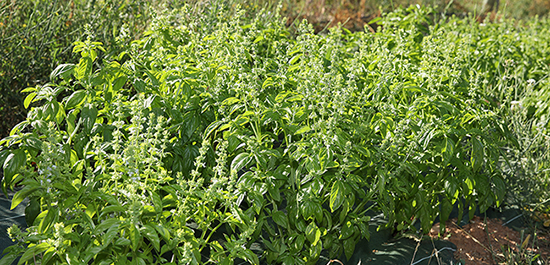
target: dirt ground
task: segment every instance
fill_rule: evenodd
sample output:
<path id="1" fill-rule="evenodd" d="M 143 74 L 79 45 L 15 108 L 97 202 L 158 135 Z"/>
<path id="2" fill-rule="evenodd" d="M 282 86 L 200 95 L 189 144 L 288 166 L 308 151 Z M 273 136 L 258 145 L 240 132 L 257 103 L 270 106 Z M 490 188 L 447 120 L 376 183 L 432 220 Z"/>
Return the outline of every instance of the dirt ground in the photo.
<path id="1" fill-rule="evenodd" d="M 502 221 L 497 219 L 488 219 L 484 220 L 479 217 L 475 217 L 468 223 L 461 228 L 457 225 L 457 220 L 453 219 L 446 222 L 445 233 L 438 239 L 448 240 L 455 244 L 457 248 L 455 255 L 456 260 L 463 262 L 460 264 L 550 264 L 550 229 L 543 227 L 536 233 L 524 231 L 523 238 L 520 232 L 503 225 Z M 433 238 L 439 238 L 440 224 L 434 225 L 429 235 Z M 535 262 L 530 262 L 537 254 L 541 257 Z"/>

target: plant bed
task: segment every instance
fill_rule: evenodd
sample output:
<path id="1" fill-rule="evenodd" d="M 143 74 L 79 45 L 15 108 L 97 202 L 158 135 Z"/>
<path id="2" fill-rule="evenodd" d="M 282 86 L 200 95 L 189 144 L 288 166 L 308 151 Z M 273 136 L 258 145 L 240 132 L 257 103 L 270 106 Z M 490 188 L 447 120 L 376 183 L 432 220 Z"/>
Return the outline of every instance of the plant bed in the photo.
<path id="1" fill-rule="evenodd" d="M 455 202 L 470 218 L 478 208 L 482 212 L 505 201 L 507 174 L 502 168 L 507 163 L 505 150 L 519 149 L 520 144 L 504 120 L 511 111 L 514 92 L 545 90 L 546 57 L 542 56 L 532 33 L 547 28 L 548 21 L 534 21 L 529 29 L 516 28 L 513 24 L 478 25 L 474 20 L 430 21 L 429 10 L 415 6 L 388 14 L 380 22 L 379 32 L 352 32 L 334 27 L 325 35 L 315 35 L 312 26 L 304 21 L 291 33 L 277 12 L 264 12 L 248 19 L 241 10 L 230 14 L 221 3 L 193 21 L 180 16 L 189 10 L 176 10 L 172 15 L 157 18 L 142 39 L 133 42 L 115 56 L 91 39 L 75 43 L 73 51 L 81 56 L 78 64 L 61 64 L 50 74 L 51 82 L 26 89 L 25 107 L 31 106 L 27 119 L 12 129 L 12 134 L 0 141 L 4 192 L 20 184 L 23 188 L 11 199 L 14 208 L 26 198 L 39 205 L 26 231 L 12 234 L 19 244 L 11 247 L 5 261 L 21 256 L 20 263 L 39 261 L 43 264 L 78 262 L 99 264 L 204 263 L 232 264 L 237 258 L 250 263 L 315 264 L 323 258 L 352 258 L 358 242 L 372 239 L 371 224 L 380 211 L 387 220 L 378 228 L 429 233 L 435 219 L 448 220 Z M 546 117 L 544 112 L 535 112 L 528 118 L 541 121 Z M 516 66 L 520 58 L 534 63 Z M 525 100 L 525 109 L 536 108 Z M 547 129 L 540 125 L 532 131 Z M 509 81 L 512 72 L 517 79 Z"/>

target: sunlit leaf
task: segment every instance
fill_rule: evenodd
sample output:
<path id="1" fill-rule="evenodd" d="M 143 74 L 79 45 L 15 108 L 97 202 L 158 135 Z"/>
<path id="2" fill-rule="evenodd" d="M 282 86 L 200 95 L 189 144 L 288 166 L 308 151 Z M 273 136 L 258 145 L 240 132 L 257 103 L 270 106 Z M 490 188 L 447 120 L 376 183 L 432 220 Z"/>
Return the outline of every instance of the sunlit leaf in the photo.
<path id="1" fill-rule="evenodd" d="M 329 205 L 332 212 L 336 211 L 340 207 L 343 202 L 345 198 L 345 195 L 343 194 L 344 190 L 343 182 L 337 181 L 335 182 L 334 182 L 331 188 L 330 197 L 330 203 Z"/>
<path id="2" fill-rule="evenodd" d="M 251 154 L 247 153 L 240 153 L 234 158 L 231 164 L 231 171 L 236 172 L 237 172 L 247 165 L 252 159 L 253 158 Z"/>

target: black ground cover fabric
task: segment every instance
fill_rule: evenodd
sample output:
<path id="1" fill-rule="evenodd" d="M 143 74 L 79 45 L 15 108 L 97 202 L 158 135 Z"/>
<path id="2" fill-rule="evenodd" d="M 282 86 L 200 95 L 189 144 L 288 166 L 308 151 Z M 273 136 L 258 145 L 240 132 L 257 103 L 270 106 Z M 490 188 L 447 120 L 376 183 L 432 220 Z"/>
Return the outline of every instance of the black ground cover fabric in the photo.
<path id="1" fill-rule="evenodd" d="M 0 257 L 3 257 L 3 251 L 8 247 L 14 244 L 7 234 L 7 229 L 14 224 L 17 224 L 22 229 L 26 227 L 26 224 L 24 212 L 26 204 L 26 200 L 20 204 L 14 209 L 10 211 L 11 205 L 11 199 L 15 193 L 15 191 L 9 191 L 7 199 L 3 192 L 0 192 Z"/>

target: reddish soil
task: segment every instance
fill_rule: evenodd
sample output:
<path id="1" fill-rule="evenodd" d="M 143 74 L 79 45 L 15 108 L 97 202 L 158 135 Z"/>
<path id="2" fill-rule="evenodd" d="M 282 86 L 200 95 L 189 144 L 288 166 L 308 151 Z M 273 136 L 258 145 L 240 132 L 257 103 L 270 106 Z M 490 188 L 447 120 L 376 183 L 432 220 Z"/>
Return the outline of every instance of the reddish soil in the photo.
<path id="1" fill-rule="evenodd" d="M 460 228 L 456 223 L 456 219 L 448 220 L 446 223 L 445 232 L 440 239 L 449 240 L 457 246 L 457 250 L 455 253 L 455 258 L 468 264 L 530 264 L 529 259 L 540 253 L 539 263 L 532 263 L 535 264 L 550 264 L 550 232 L 548 228 L 544 228 L 536 233 L 530 233 L 525 230 L 523 240 L 521 237 L 521 233 L 503 225 L 501 220 L 495 219 L 488 219 L 484 220 L 479 217 L 475 217 L 469 223 Z M 439 238 L 440 224 L 435 224 L 429 234 L 432 238 Z M 535 234 L 536 240 L 532 241 Z"/>

